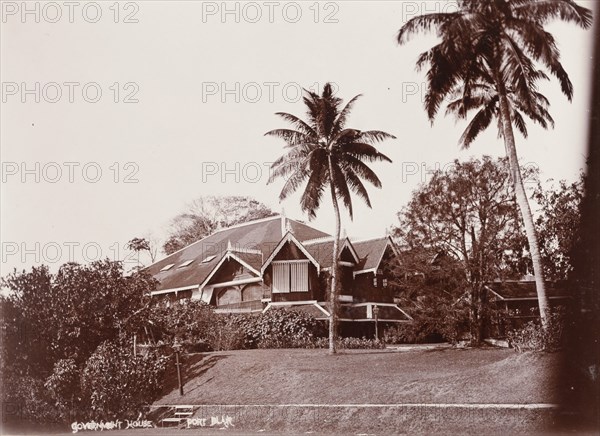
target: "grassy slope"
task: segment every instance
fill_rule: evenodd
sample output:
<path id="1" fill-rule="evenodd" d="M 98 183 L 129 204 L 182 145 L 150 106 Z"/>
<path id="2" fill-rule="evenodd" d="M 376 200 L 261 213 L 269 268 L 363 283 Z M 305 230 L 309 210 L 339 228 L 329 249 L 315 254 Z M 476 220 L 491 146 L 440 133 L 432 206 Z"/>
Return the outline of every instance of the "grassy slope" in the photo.
<path id="1" fill-rule="evenodd" d="M 185 395 L 180 397 L 176 387 L 176 379 L 171 372 L 165 395 L 154 404 L 359 404 L 430 403 L 551 403 L 556 401 L 557 380 L 554 372 L 560 356 L 551 354 L 518 354 L 511 350 L 497 349 L 447 349 L 441 350 L 398 352 L 372 351 L 349 351 L 330 357 L 325 350 L 253 350 L 199 354 L 187 356 L 185 364 Z"/>

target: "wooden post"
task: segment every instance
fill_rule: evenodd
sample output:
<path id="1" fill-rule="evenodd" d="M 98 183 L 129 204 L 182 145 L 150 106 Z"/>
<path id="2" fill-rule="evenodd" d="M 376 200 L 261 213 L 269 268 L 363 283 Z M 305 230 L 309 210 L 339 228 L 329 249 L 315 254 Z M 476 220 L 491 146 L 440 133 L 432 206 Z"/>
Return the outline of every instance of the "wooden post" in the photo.
<path id="1" fill-rule="evenodd" d="M 377 305 L 374 305 L 373 310 L 373 311 L 375 318 L 375 340 L 379 340 L 378 329 L 378 315 L 379 309 Z"/>
<path id="2" fill-rule="evenodd" d="M 174 346 L 175 352 L 178 381 L 180 396 L 183 396 L 183 387 L 181 370 L 180 355 L 179 356 L 181 346 L 176 342 Z"/>

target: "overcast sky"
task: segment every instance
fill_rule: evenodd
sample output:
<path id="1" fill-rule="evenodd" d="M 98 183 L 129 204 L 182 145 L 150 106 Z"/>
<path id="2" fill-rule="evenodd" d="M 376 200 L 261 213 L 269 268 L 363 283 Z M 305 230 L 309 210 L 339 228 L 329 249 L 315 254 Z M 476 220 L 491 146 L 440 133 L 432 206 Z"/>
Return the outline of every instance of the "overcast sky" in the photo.
<path id="1" fill-rule="evenodd" d="M 453 3 L 429 1 L 343 2 L 285 2 L 227 3 L 228 13 L 221 2 L 135 2 L 110 6 L 114 2 L 70 5 L 27 2 L 30 12 L 23 15 L 22 2 L 2 2 L 1 56 L 2 106 L 1 114 L 2 190 L 1 194 L 2 274 L 44 262 L 54 269 L 68 260 L 84 262 L 99 257 L 124 258 L 126 242 L 136 236 L 164 238 L 170 219 L 182 211 L 187 203 L 201 195 L 250 195 L 279 212 L 283 206 L 288 216 L 305 220 L 298 205 L 298 194 L 279 204 L 278 195 L 284 181 L 267 185 L 268 167 L 283 151 L 283 141 L 262 136 L 268 130 L 286 126 L 274 113 L 282 111 L 305 115 L 298 93 L 303 86 L 320 92 L 325 82 L 333 82 L 344 100 L 363 93 L 348 122 L 352 128 L 385 130 L 398 138 L 379 147 L 394 163 L 372 165 L 384 184 L 380 191 L 371 187 L 372 211 L 356 201 L 354 222 L 344 215 L 343 224 L 350 236 L 362 238 L 383 235 L 419 183 L 427 180 L 427 171 L 459 159 L 488 154 L 499 157 L 505 150 L 494 129 L 486 133 L 466 152 L 456 145 L 466 123 L 440 116 L 431 127 L 423 109 L 424 73 L 415 72 L 415 58 L 435 42 L 434 37 L 421 37 L 404 46 L 398 46 L 394 36 L 405 21 L 419 12 L 452 11 Z M 543 179 L 574 180 L 585 163 L 589 107 L 593 32 L 557 22 L 547 27 L 557 38 L 564 64 L 576 89 L 572 104 L 562 95 L 555 79 L 541 88 L 550 101 L 556 128 L 548 131 L 530 124 L 530 139 L 516 138 L 522 164 L 538 165 Z M 333 214 L 327 201 L 313 225 L 333 233 Z"/>

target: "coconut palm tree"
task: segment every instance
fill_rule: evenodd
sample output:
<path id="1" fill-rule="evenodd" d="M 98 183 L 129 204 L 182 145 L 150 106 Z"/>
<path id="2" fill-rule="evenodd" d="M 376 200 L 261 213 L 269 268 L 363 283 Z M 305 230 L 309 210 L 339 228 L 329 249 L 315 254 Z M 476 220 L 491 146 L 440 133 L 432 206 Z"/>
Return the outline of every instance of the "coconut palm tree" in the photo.
<path id="1" fill-rule="evenodd" d="M 331 84 L 327 83 L 324 87 L 322 95 L 305 90 L 304 103 L 307 109 L 307 122 L 290 113 L 276 113 L 292 125 L 293 129 L 275 129 L 264 134 L 284 139 L 288 151 L 273 163 L 269 183 L 280 177 L 284 177 L 286 181 L 280 194 L 280 200 L 284 200 L 306 182 L 300 201 L 303 212 L 307 213 L 310 219 L 314 218 L 328 187 L 335 214 L 335 237 L 333 243 L 333 259 L 331 272 L 329 340 L 329 353 L 336 353 L 335 339 L 338 309 L 338 266 L 340 230 L 341 226 L 339 199 L 344 204 L 352 220 L 353 214 L 351 191 L 371 207 L 369 196 L 363 183 L 364 179 L 379 189 L 381 185 L 379 178 L 365 162 L 391 161 L 388 157 L 378 151 L 374 144 L 387 139 L 396 139 L 393 135 L 380 131 L 362 131 L 345 127 L 347 119 L 354 104 L 361 95 L 354 96 L 342 109 L 342 100 L 334 96 Z"/>
<path id="2" fill-rule="evenodd" d="M 517 202 L 523 218 L 534 270 L 541 320 L 543 325 L 547 326 L 548 299 L 546 295 L 538 241 L 532 215 L 519 166 L 513 126 L 526 136 L 527 132 L 523 114 L 546 128 L 554 123 L 548 111 L 548 100 L 536 90 L 538 81 L 549 78 L 538 65 L 557 78 L 565 95 L 571 102 L 574 88 L 560 61 L 560 55 L 553 36 L 543 28 L 552 18 L 574 23 L 583 28 L 590 28 L 592 21 L 592 12 L 570 0 L 460 0 L 457 12 L 428 14 L 410 19 L 398 32 L 398 44 L 405 44 L 411 35 L 434 29 L 441 41 L 417 59 L 417 69 L 429 66 L 427 74 L 428 88 L 424 102 L 428 116 L 432 122 L 446 98 L 454 98 L 447 110 L 464 119 L 471 110 L 478 110 L 461 139 L 463 146 L 468 147 L 478 134 L 489 126 L 494 118 L 498 121 L 499 134 L 504 140 Z"/>

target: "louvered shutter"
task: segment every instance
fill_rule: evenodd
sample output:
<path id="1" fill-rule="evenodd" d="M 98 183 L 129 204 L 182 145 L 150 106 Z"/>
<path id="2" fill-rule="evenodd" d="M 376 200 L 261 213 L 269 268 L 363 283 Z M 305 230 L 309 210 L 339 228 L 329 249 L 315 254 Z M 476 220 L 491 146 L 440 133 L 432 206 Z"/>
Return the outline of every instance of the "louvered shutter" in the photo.
<path id="1" fill-rule="evenodd" d="M 296 262 L 291 264 L 291 292 L 308 292 L 308 261 L 306 262 Z"/>
<path id="2" fill-rule="evenodd" d="M 273 293 L 290 293 L 290 264 L 286 263 L 273 263 Z"/>

